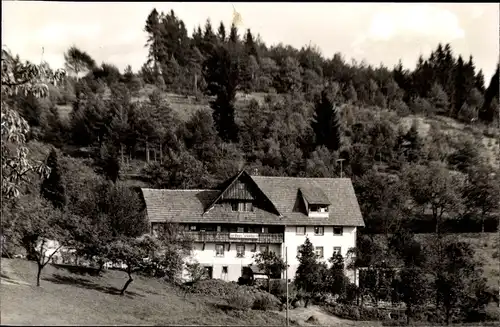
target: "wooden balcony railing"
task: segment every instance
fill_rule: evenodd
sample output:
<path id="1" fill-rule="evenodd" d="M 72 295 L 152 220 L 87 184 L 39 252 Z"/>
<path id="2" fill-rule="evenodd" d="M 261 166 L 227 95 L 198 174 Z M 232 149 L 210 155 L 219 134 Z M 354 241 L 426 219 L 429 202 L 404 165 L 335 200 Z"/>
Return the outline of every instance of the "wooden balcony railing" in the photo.
<path id="1" fill-rule="evenodd" d="M 185 233 L 195 242 L 220 242 L 227 243 L 231 242 L 236 243 L 263 243 L 270 244 L 283 243 L 284 239 L 284 235 L 281 233 L 241 233 L 219 232 L 210 232 L 194 231 L 190 231 Z"/>

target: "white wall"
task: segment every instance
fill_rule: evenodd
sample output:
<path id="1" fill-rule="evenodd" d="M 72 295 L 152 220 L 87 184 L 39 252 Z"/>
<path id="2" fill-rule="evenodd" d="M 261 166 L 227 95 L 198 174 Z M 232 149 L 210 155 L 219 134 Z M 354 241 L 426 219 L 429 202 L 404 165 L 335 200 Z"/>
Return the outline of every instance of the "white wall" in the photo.
<path id="1" fill-rule="evenodd" d="M 356 227 L 343 227 L 343 235 L 333 235 L 333 226 L 324 226 L 324 235 L 314 235 L 314 226 L 306 226 L 306 231 L 305 235 L 296 235 L 296 226 L 287 226 L 285 230 L 284 244 L 273 244 L 269 245 L 269 249 L 284 257 L 286 246 L 288 250 L 288 265 L 289 263 L 288 276 L 289 279 L 294 279 L 297 267 L 299 263 L 297 259 L 297 248 L 305 242 L 307 236 L 314 247 L 319 246 L 323 246 L 324 254 L 322 261 L 327 262 L 333 255 L 333 247 L 341 246 L 341 253 L 345 260 L 348 249 L 355 247 L 356 241 Z M 253 255 L 258 253 L 260 244 L 257 244 L 257 252 L 251 252 L 253 244 L 245 244 L 245 258 L 236 258 L 236 247 L 238 243 L 232 243 L 228 252 L 228 244 L 225 244 L 224 257 L 217 257 L 215 250 L 215 243 L 206 243 L 203 251 L 203 243 L 195 243 L 190 260 L 195 260 L 204 266 L 209 266 L 213 267 L 213 278 L 231 281 L 237 281 L 241 274 L 241 268 L 249 265 L 253 263 Z M 228 266 L 228 275 L 222 274 L 222 266 Z M 355 275 L 351 272 L 346 272 L 348 277 L 354 282 Z"/>
<path id="2" fill-rule="evenodd" d="M 297 248 L 304 244 L 307 236 L 315 248 L 322 245 L 324 253 L 323 258 L 319 260 L 328 263 L 328 261 L 333 255 L 333 247 L 341 247 L 341 255 L 345 258 L 349 249 L 355 247 L 356 241 L 356 227 L 343 227 L 343 235 L 333 235 L 333 226 L 324 226 L 324 235 L 314 235 L 314 226 L 306 226 L 306 230 L 305 235 L 296 235 L 296 226 L 287 226 L 285 232 L 283 251 L 287 246 L 289 268 L 288 273 L 288 278 L 293 280 L 299 263 L 297 259 Z"/>
<path id="3" fill-rule="evenodd" d="M 195 243 L 189 261 L 193 261 L 194 260 L 198 262 L 203 266 L 209 266 L 213 267 L 213 278 L 218 279 L 222 279 L 230 281 L 237 281 L 240 276 L 241 278 L 241 271 L 242 267 L 248 266 L 254 262 L 253 255 L 257 254 L 261 245 L 266 245 L 264 244 L 257 244 L 257 248 L 256 252 L 251 252 L 254 246 L 253 244 L 245 244 L 245 254 L 243 258 L 237 258 L 236 246 L 243 243 L 232 243 L 228 251 L 228 244 L 226 243 L 223 257 L 216 256 L 215 247 L 216 243 L 206 243 L 203 251 L 203 243 Z M 281 255 L 281 245 L 277 244 L 271 244 L 267 245 L 270 250 L 275 252 L 279 255 Z M 228 274 L 223 276 L 222 272 L 222 266 L 228 266 Z"/>

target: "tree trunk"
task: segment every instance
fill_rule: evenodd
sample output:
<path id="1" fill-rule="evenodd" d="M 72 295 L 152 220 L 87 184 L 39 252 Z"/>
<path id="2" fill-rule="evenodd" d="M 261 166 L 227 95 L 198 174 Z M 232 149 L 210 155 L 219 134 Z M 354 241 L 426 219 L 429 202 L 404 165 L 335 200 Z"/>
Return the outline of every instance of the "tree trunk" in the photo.
<path id="1" fill-rule="evenodd" d="M 271 293 L 271 279 L 269 275 L 268 278 L 268 292 Z"/>
<path id="2" fill-rule="evenodd" d="M 163 159 L 162 161 L 163 157 L 162 149 L 162 145 L 160 142 L 159 146 L 159 150 L 160 162 L 161 165 L 163 163 Z"/>
<path id="3" fill-rule="evenodd" d="M 99 276 L 103 270 L 105 262 L 104 260 L 101 260 L 99 261 L 98 272 L 97 272 Z"/>
<path id="4" fill-rule="evenodd" d="M 406 317 L 407 325 L 411 324 L 410 323 L 411 310 L 411 306 L 407 304 L 406 303 L 407 307 L 406 312 Z"/>
<path id="5" fill-rule="evenodd" d="M 40 285 L 40 282 L 41 274 L 43 267 L 43 266 L 38 260 L 38 264 L 37 279 L 37 287 L 41 286 Z"/>
<path id="6" fill-rule="evenodd" d="M 124 145 L 122 144 L 120 144 L 121 160 L 122 165 L 126 164 L 125 163 L 124 152 Z"/>
<path id="7" fill-rule="evenodd" d="M 132 276 L 131 275 L 130 271 L 127 272 L 129 278 L 125 284 L 120 292 L 120 296 L 121 295 L 123 296 L 126 290 L 129 285 L 133 280 Z"/>
<path id="8" fill-rule="evenodd" d="M 197 93 L 197 73 L 195 73 L 194 78 L 194 92 L 196 96 Z"/>
<path id="9" fill-rule="evenodd" d="M 146 141 L 146 160 L 148 164 L 150 161 L 149 145 L 148 141 L 147 143 Z"/>
<path id="10" fill-rule="evenodd" d="M 306 297 L 304 305 L 304 308 L 307 308 L 309 303 L 310 298 L 308 297 Z"/>

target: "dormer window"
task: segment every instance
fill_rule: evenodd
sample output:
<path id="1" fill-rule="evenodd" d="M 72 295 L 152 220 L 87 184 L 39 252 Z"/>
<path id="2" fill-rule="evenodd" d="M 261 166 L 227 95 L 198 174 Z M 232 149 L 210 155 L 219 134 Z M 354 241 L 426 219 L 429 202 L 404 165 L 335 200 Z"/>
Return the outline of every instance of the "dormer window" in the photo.
<path id="1" fill-rule="evenodd" d="M 310 212 L 314 212 L 323 213 L 328 212 L 328 205 L 313 204 L 311 205 L 310 206 Z"/>
<path id="2" fill-rule="evenodd" d="M 299 189 L 303 199 L 306 212 L 309 217 L 316 217 L 320 218 L 322 217 L 327 218 L 329 215 L 329 208 L 330 202 L 328 198 L 322 189 L 318 187 L 313 185 L 308 185 L 310 186 L 302 187 Z"/>
<path id="3" fill-rule="evenodd" d="M 250 202 L 244 201 L 246 202 L 239 201 L 235 201 L 231 203 L 231 205 L 232 211 L 243 212 L 249 212 L 253 211 L 253 206 L 252 202 Z"/>

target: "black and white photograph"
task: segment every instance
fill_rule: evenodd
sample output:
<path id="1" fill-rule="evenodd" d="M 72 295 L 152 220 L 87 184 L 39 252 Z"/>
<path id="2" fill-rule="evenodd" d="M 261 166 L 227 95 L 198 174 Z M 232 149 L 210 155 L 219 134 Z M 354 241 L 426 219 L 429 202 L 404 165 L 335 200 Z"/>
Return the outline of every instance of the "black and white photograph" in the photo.
<path id="1" fill-rule="evenodd" d="M 496 3 L 203 2 L 2 1 L 1 114 L 0 326 L 121 326 L 371 326 L 500 326 L 500 5 Z"/>

